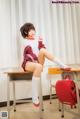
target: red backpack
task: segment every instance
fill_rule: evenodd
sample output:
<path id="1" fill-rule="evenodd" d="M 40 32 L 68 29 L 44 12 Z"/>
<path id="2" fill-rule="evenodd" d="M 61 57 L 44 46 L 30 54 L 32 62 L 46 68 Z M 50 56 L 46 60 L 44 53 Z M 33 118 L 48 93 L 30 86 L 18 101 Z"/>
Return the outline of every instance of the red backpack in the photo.
<path id="1" fill-rule="evenodd" d="M 56 83 L 55 90 L 56 88 L 56 94 L 58 98 L 61 103 L 71 105 L 71 107 L 77 103 L 76 89 L 75 82 L 71 79 L 67 77 L 63 80 L 58 80 Z"/>

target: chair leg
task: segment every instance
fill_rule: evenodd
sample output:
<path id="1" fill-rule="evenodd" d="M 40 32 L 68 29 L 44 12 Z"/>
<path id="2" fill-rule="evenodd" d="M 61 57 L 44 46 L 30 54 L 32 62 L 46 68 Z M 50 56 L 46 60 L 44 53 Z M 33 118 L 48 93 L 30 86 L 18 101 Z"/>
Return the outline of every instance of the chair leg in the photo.
<path id="1" fill-rule="evenodd" d="M 62 113 L 61 117 L 64 118 L 64 104 L 62 102 L 62 111 L 61 109 Z"/>
<path id="2" fill-rule="evenodd" d="M 61 111 L 61 107 L 60 102 L 58 99 L 59 111 Z"/>
<path id="3" fill-rule="evenodd" d="M 16 111 L 16 104 L 15 93 L 15 81 L 13 81 L 13 103 L 14 111 Z"/>
<path id="4" fill-rule="evenodd" d="M 51 80 L 50 81 L 50 104 L 52 104 L 52 91 Z"/>

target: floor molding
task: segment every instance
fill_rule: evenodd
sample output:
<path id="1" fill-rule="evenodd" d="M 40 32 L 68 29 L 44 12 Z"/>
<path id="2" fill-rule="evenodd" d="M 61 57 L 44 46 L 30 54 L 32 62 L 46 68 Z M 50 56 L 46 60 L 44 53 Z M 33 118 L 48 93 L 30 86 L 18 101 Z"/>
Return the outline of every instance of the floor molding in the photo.
<path id="1" fill-rule="evenodd" d="M 3 102 L 0 102 L 0 107 L 3 107 L 7 106 L 7 101 Z M 44 97 L 43 95 L 43 100 L 47 100 L 50 99 L 50 95 L 45 95 Z M 52 98 L 55 99 L 57 98 L 55 93 L 54 95 L 53 93 Z M 31 98 L 26 98 L 28 99 L 24 98 L 26 99 L 20 99 L 23 100 L 29 100 L 30 99 L 31 101 Z M 13 105 L 13 101 L 10 101 L 10 105 Z M 16 103 L 18 104 L 22 104 L 27 102 L 20 102 L 22 103 Z"/>

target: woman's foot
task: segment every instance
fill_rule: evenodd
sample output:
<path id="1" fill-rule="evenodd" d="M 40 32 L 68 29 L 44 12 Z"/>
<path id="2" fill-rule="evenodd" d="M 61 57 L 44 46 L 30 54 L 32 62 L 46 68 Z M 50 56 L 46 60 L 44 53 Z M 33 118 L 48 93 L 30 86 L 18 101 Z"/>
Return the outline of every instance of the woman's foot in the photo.
<path id="1" fill-rule="evenodd" d="M 40 104 L 39 99 L 40 98 L 35 98 L 34 100 L 33 98 L 33 103 L 35 107 L 39 107 Z"/>
<path id="2" fill-rule="evenodd" d="M 70 71 L 71 69 L 69 66 L 65 65 L 65 66 L 60 68 L 65 71 Z"/>
<path id="3" fill-rule="evenodd" d="M 39 107 L 40 103 L 41 102 L 37 103 L 33 103 L 33 104 L 35 107 Z"/>

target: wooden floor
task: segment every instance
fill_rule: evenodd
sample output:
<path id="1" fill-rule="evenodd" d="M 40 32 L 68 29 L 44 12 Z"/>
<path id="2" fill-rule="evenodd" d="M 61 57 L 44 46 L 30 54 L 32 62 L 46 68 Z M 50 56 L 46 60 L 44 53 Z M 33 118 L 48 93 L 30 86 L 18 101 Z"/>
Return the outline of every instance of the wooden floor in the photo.
<path id="1" fill-rule="evenodd" d="M 40 116 L 39 113 L 39 108 L 35 108 L 32 103 L 28 103 L 24 104 L 20 104 L 15 107 L 17 107 L 17 111 L 15 113 L 12 108 L 11 106 L 10 116 L 10 119 L 40 119 L 39 116 Z M 44 102 L 44 106 L 43 119 L 61 119 L 61 112 L 58 111 L 58 105 L 59 107 L 57 99 L 53 99 L 52 102 L 52 104 L 49 103 L 49 100 L 45 101 Z M 64 118 L 62 119 L 80 119 L 80 116 L 77 116 L 78 110 L 76 109 L 72 109 L 68 106 L 66 107 L 65 108 Z M 6 107 L 2 108 L 0 108 L 1 111 L 6 111 Z"/>

